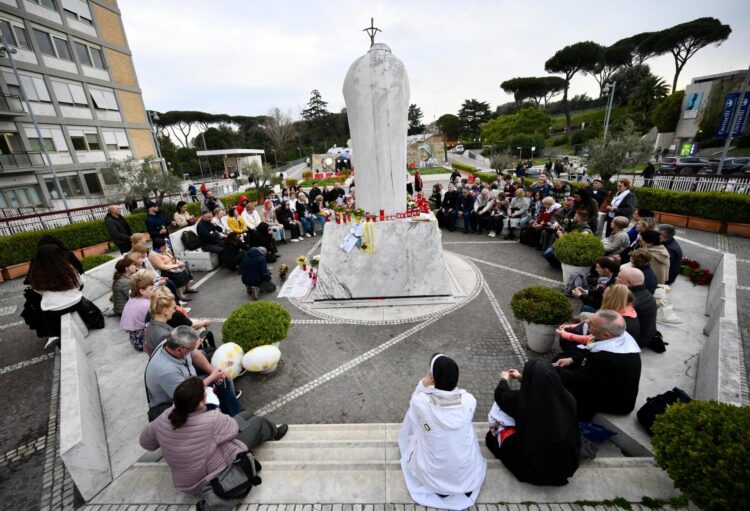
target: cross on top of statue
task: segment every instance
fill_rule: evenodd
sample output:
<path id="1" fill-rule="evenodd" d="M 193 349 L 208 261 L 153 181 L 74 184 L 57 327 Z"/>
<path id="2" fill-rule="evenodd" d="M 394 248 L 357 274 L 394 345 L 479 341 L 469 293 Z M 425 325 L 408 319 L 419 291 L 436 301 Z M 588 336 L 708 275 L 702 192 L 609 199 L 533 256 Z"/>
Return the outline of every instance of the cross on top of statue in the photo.
<path id="1" fill-rule="evenodd" d="M 371 40 L 371 48 L 374 44 L 374 41 L 376 33 L 382 31 L 378 28 L 374 27 L 374 18 L 371 18 L 371 26 L 364 29 L 362 30 L 364 31 L 368 34 Z"/>

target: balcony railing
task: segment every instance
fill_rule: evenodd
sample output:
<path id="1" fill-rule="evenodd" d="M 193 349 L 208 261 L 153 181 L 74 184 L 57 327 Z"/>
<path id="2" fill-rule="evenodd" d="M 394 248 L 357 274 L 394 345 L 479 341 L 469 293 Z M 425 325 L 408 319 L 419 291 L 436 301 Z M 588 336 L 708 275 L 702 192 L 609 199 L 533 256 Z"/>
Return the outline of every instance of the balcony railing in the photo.
<path id="1" fill-rule="evenodd" d="M 17 153 L 4 154 L 0 154 L 0 169 L 4 170 L 37 167 L 45 166 L 45 163 L 41 153 L 37 152 L 15 152 Z"/>
<path id="2" fill-rule="evenodd" d="M 0 115 L 7 115 L 9 114 L 13 116 L 20 115 L 25 115 L 26 113 L 23 107 L 21 98 L 17 96 L 11 95 L 0 94 Z"/>

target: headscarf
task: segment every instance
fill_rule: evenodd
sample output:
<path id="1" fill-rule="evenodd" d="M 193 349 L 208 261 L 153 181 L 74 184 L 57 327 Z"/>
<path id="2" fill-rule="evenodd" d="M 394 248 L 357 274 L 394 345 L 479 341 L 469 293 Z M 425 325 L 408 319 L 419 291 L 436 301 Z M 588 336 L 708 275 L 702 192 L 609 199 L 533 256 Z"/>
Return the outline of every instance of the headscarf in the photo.
<path id="1" fill-rule="evenodd" d="M 236 208 L 237 213 L 241 215 L 245 210 L 245 205 L 249 202 L 246 196 L 243 194 L 240 198 L 239 202 L 237 203 Z"/>
<path id="2" fill-rule="evenodd" d="M 436 354 L 431 358 L 430 368 L 435 384 L 435 388 L 439 390 L 452 391 L 457 386 L 459 374 L 459 370 L 457 364 L 450 358 L 442 354 Z"/>
<path id="3" fill-rule="evenodd" d="M 518 441 L 522 456 L 526 459 L 535 484 L 563 485 L 567 483 L 567 478 L 573 475 L 578 467 L 580 444 L 580 433 L 578 428 L 576 400 L 564 386 L 558 373 L 549 362 L 541 359 L 533 359 L 525 363 L 518 402 L 518 410 L 516 418 Z"/>
<path id="4" fill-rule="evenodd" d="M 270 211 L 273 209 L 273 205 L 271 200 L 270 199 L 266 199 L 264 202 L 264 206 L 263 206 L 265 211 Z"/>

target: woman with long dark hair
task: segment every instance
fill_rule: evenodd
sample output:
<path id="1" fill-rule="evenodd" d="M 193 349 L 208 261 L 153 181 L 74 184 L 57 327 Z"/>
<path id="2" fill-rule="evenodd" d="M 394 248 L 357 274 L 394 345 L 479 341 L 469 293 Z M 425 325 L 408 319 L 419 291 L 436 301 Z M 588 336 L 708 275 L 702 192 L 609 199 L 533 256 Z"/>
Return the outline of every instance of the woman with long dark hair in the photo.
<path id="1" fill-rule="evenodd" d="M 280 440 L 287 432 L 289 426 L 283 425 L 276 426 L 264 417 L 253 416 L 251 412 L 244 411 L 233 418 L 222 413 L 217 407 L 209 405 L 207 409 L 207 401 L 216 400 L 213 390 L 205 386 L 201 378 L 193 376 L 186 379 L 176 387 L 172 397 L 173 404 L 143 430 L 140 437 L 140 446 L 151 451 L 161 448 L 165 460 L 171 469 L 173 482 L 177 490 L 198 496 L 202 488 L 234 461 L 237 455 L 269 440 Z"/>
<path id="2" fill-rule="evenodd" d="M 33 291 L 41 295 L 40 307 L 42 311 L 44 324 L 49 337 L 45 348 L 59 340 L 61 327 L 60 322 L 61 317 L 65 314 L 76 311 L 83 297 L 81 280 L 78 272 L 70 262 L 68 257 L 64 250 L 55 244 L 44 244 L 39 246 L 35 255 L 31 262 L 28 281 Z"/>

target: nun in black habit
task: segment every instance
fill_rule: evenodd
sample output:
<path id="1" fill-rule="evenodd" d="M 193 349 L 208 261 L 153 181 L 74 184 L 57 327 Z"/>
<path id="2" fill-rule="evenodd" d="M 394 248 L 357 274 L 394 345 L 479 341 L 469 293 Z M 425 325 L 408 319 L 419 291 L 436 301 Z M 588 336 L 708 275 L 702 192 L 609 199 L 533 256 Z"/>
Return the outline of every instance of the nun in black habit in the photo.
<path id="1" fill-rule="evenodd" d="M 578 467 L 580 444 L 580 436 L 576 414 L 576 402 L 573 396 L 565 389 L 557 372 L 547 360 L 535 359 L 526 363 L 522 375 L 513 369 L 501 374 L 501 379 L 495 390 L 495 402 L 503 412 L 515 420 L 515 432 L 507 429 L 504 434 L 490 430 L 486 436 L 487 448 L 522 482 L 538 485 L 565 486 Z M 511 390 L 508 381 L 509 377 L 521 380 L 521 390 Z"/>

